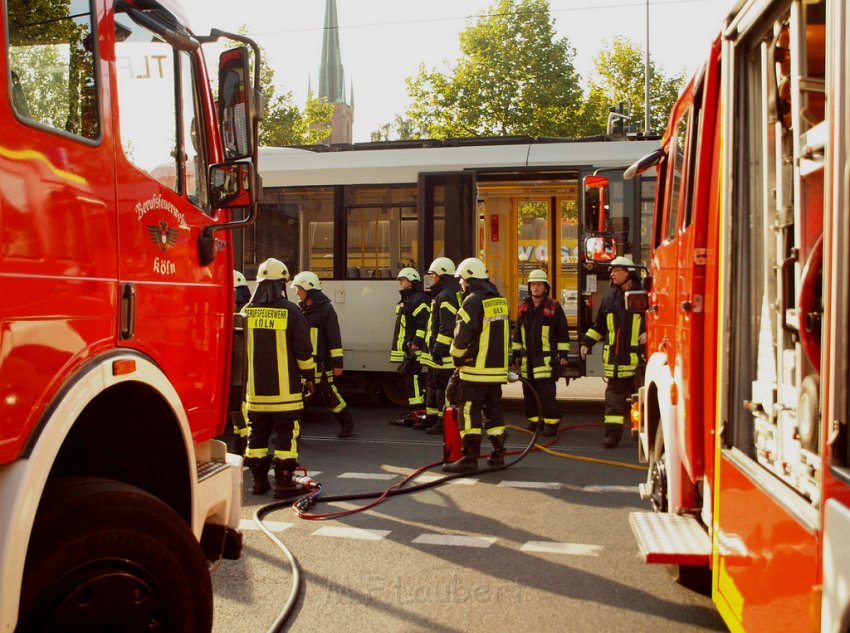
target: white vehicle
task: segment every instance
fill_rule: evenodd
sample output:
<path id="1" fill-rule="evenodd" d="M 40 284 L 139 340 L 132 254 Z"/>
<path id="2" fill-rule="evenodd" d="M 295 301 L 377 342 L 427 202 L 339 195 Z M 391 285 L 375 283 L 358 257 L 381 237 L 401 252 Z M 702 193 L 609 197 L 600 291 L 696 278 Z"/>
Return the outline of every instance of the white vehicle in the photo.
<path id="1" fill-rule="evenodd" d="M 584 177 L 598 170 L 612 171 L 608 206 L 623 217 L 607 217 L 606 232 L 616 238 L 620 254 L 629 253 L 639 262 L 645 239 L 641 236 L 642 217 L 651 217 L 655 174 L 637 181 L 622 181 L 621 169 L 657 146 L 657 141 L 615 140 L 602 137 L 591 140 L 509 138 L 395 142 L 309 149 L 261 148 L 264 191 L 259 221 L 244 236 L 244 244 L 237 246 L 236 265 L 251 279 L 258 263 L 271 256 L 284 260 L 292 272 L 308 269 L 318 274 L 339 316 L 345 350 L 344 388 L 375 392 L 381 391 L 395 402 L 400 396 L 388 352 L 398 297 L 396 275 L 402 267 L 411 266 L 422 272 L 435 257 L 446 256 L 456 261 L 475 255 L 485 258 L 492 279 L 509 300 L 514 318 L 519 300 L 525 292 L 528 272 L 536 268 L 546 269 L 552 281 L 552 296 L 574 300 L 565 307 L 574 333 L 591 315 L 594 293 L 607 289 L 607 273 L 602 269 L 578 271 L 584 250 L 584 206 L 581 184 Z M 586 372 L 601 376 L 601 363 L 590 362 Z M 570 370 L 575 378 L 586 371 L 577 362 Z M 603 278 L 596 284 L 597 270 Z"/>

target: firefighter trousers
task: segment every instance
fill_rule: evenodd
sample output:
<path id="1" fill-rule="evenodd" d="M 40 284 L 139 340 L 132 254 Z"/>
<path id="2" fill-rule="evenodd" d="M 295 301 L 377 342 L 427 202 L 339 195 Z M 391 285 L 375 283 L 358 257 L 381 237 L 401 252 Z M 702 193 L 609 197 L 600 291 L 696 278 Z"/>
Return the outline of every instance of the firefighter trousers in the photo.
<path id="1" fill-rule="evenodd" d="M 281 460 L 290 459 L 298 460 L 298 439 L 300 435 L 299 411 L 273 412 L 258 412 L 248 411 L 249 425 L 248 447 L 245 456 L 249 458 L 261 458 L 267 455 L 270 447 L 269 442 L 273 431 L 275 435 L 274 457 Z"/>
<path id="2" fill-rule="evenodd" d="M 523 395 L 525 402 L 525 411 L 527 419 L 532 423 L 537 423 L 539 414 L 536 401 L 531 391 L 532 386 L 540 400 L 544 422 L 547 424 L 556 424 L 560 422 L 561 418 L 560 408 L 556 399 L 556 379 L 552 378 L 540 378 L 542 379 L 530 380 L 531 387 L 523 381 L 522 385 Z"/>
<path id="3" fill-rule="evenodd" d="M 470 434 L 480 435 L 484 430 L 490 436 L 504 435 L 505 429 L 504 416 L 502 406 L 502 383 L 483 383 L 467 381 L 462 381 L 463 395 L 464 399 L 459 408 L 460 437 Z"/>

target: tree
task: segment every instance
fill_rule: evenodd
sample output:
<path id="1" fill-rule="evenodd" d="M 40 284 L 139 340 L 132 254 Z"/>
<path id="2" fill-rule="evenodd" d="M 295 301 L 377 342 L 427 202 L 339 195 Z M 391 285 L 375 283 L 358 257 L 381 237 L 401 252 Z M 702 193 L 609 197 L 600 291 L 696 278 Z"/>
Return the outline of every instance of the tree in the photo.
<path id="1" fill-rule="evenodd" d="M 639 130 L 643 130 L 645 118 L 644 98 L 645 94 L 645 69 L 644 54 L 641 47 L 624 37 L 615 37 L 612 45 L 600 52 L 594 60 L 595 74 L 590 78 L 587 98 L 582 116 L 583 133 L 587 135 L 605 133 L 608 119 L 609 107 L 623 101 L 627 103 L 631 118 L 630 123 Z M 650 129 L 657 132 L 665 129 L 670 111 L 684 85 L 685 75 L 684 70 L 673 76 L 667 76 L 655 66 L 650 57 Z"/>
<path id="2" fill-rule="evenodd" d="M 369 139 L 373 142 L 387 141 L 395 139 L 405 140 L 421 138 L 421 134 L 417 130 L 412 121 L 397 114 L 393 123 L 385 123 L 379 129 L 372 132 Z"/>
<path id="3" fill-rule="evenodd" d="M 264 118 L 259 125 L 259 144 L 266 146 L 278 146 L 312 144 L 319 143 L 330 135 L 330 121 L 333 114 L 333 106 L 325 101 L 313 97 L 312 93 L 308 95 L 307 103 L 302 111 L 294 102 L 291 90 L 276 96 L 276 87 L 274 83 L 274 70 L 265 62 L 268 58 L 262 46 L 259 46 L 262 60 L 260 71 L 260 92 L 263 98 L 264 108 Z M 247 27 L 243 24 L 239 30 L 239 34 L 247 34 Z"/>
<path id="4" fill-rule="evenodd" d="M 573 136 L 578 130 L 578 114 L 581 110 L 582 95 L 574 63 L 575 52 L 565 38 L 557 39 L 547 0 L 498 0 L 489 13 L 482 15 L 460 35 L 461 56 L 447 74 L 420 66 L 417 76 L 406 79 L 408 93 L 413 100 L 406 113 L 415 131 L 430 138 L 502 135 Z"/>

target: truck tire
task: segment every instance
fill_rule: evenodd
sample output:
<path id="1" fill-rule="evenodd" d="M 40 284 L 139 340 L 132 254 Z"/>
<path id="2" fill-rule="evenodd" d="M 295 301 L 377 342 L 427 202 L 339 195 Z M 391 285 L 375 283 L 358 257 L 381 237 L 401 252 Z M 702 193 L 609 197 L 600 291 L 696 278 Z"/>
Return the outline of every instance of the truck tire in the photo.
<path id="1" fill-rule="evenodd" d="M 50 482 L 40 504 L 28 550 L 22 588 L 18 631 L 58 631 L 77 632 L 97 630 L 207 632 L 212 628 L 212 590 L 208 564 L 199 544 L 183 519 L 167 505 L 141 489 L 119 482 L 95 478 L 73 477 Z"/>

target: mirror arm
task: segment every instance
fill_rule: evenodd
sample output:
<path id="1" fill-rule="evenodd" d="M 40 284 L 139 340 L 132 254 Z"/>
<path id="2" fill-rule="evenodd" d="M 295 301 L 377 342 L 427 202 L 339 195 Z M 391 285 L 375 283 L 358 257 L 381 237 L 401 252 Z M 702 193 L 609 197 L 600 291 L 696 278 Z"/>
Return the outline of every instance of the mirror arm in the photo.
<path id="1" fill-rule="evenodd" d="M 260 82 L 261 53 L 258 44 L 253 40 L 246 36 L 217 29 L 211 29 L 209 36 L 198 37 L 199 42 L 206 43 L 213 42 L 224 37 L 250 46 L 254 55 L 253 89 L 254 95 L 254 114 L 252 124 L 254 142 L 252 150 L 251 160 L 254 167 L 254 188 L 252 200 L 247 216 L 242 220 L 208 225 L 203 228 L 198 238 L 199 258 L 200 264 L 204 266 L 212 263 L 215 257 L 215 245 L 214 232 L 221 230 L 232 230 L 246 228 L 254 223 L 257 217 L 258 205 L 262 190 L 261 178 L 258 167 L 259 145 L 259 123 L 263 116 L 263 105 L 259 90 Z"/>

